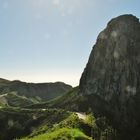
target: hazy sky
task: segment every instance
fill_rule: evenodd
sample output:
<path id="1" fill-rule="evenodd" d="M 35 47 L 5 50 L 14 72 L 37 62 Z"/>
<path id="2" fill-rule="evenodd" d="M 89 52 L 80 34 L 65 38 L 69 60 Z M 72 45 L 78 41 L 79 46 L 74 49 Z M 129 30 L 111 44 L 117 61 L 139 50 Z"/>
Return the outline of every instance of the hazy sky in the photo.
<path id="1" fill-rule="evenodd" d="M 112 18 L 122 14 L 133 14 L 140 18 L 140 0 L 0 0 L 0 77 L 10 79 L 10 80 L 17 79 L 30 82 L 46 82 L 61 81 L 65 82 L 74 86 L 78 85 L 80 77 L 87 62 L 91 50 L 96 40 L 98 34 L 101 30 L 105 28 L 108 21 Z"/>

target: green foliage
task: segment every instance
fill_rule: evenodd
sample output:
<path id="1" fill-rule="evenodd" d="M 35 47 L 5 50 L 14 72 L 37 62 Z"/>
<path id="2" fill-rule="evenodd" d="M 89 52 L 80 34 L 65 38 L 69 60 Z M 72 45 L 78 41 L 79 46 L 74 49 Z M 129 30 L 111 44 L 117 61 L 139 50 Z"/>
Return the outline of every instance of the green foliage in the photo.
<path id="1" fill-rule="evenodd" d="M 79 118 L 76 113 L 70 113 L 70 115 L 68 117 L 57 123 L 55 123 L 54 122 L 53 127 L 49 127 L 49 126 L 45 124 L 40 127 L 34 131 L 33 132 L 33 133 L 29 135 L 30 136 L 25 139 L 26 140 L 26 139 L 33 140 L 31 139 L 35 140 L 32 138 L 42 138 L 42 140 L 45 136 L 46 139 L 51 140 L 51 137 L 48 137 L 48 136 L 50 133 L 52 137 L 52 134 L 55 134 L 55 132 L 60 132 L 58 131 L 65 128 L 71 130 L 75 129 L 75 130 L 77 129 L 85 135 L 87 136 L 85 137 L 90 136 L 91 136 L 91 132 L 92 128 L 94 125 L 92 127 L 91 121 L 90 123 L 91 119 L 91 118 L 94 119 L 90 115 L 87 115 L 87 119 L 85 120 L 79 119 Z M 64 136 L 61 134 L 63 137 L 64 138 L 67 140 L 67 139 L 71 139 L 75 140 L 76 139 L 80 140 L 80 139 L 84 140 L 84 137 L 80 137 L 79 133 L 75 133 L 78 131 L 73 131 L 72 136 L 67 135 Z M 58 137 L 63 138 L 58 135 L 56 136 L 56 140 L 58 139 L 60 138 Z M 89 140 L 87 139 L 85 138 L 85 140 Z M 64 133 L 66 134 L 66 132 Z M 43 138 L 42 137 L 43 135 Z"/>
<path id="2" fill-rule="evenodd" d="M 71 128 L 77 128 L 82 129 L 81 126 L 82 125 L 85 123 L 80 119 L 78 117 L 75 113 L 70 113 L 70 115 L 68 117 L 57 123 L 54 123 L 52 128 L 48 127 L 45 123 L 45 125 L 43 125 L 37 129 L 30 135 L 31 137 L 34 136 L 41 134 L 45 132 L 48 132 L 57 130 L 65 127 L 73 129 Z"/>
<path id="3" fill-rule="evenodd" d="M 16 107 L 16 106 L 19 107 L 23 107 L 29 105 L 34 104 L 34 103 L 31 99 L 24 96 L 20 96 L 16 93 L 18 92 L 11 92 L 7 94 L 8 95 L 4 97 L 7 99 L 8 103 L 8 105 Z"/>
<path id="4" fill-rule="evenodd" d="M 84 123 L 82 122 L 81 121 L 75 113 L 72 113 L 70 116 L 58 124 L 57 127 L 61 128 L 64 127 L 72 128 L 76 128 L 80 127 L 80 123 Z"/>
<path id="5" fill-rule="evenodd" d="M 95 122 L 96 120 L 92 113 L 91 113 L 87 115 L 86 118 L 85 122 L 89 124 L 91 126 L 96 125 Z"/>
<path id="6" fill-rule="evenodd" d="M 29 135 L 32 133 L 33 135 L 37 135 L 46 131 L 49 129 L 52 129 L 54 124 L 56 124 L 59 122 L 60 122 L 66 118 L 70 115 L 70 112 L 64 111 L 66 110 L 54 109 L 43 109 L 45 110 L 39 109 L 27 109 L 8 107 L 4 107 L 0 109 L 0 139 L 3 140 L 11 140 L 16 137 L 18 138 Z"/>
<path id="7" fill-rule="evenodd" d="M 101 117 L 99 119 L 96 115 L 97 118 L 94 117 L 92 108 L 89 108 L 88 104 L 89 104 L 88 100 L 86 97 L 80 96 L 78 95 L 79 91 L 79 90 L 78 86 L 72 90 L 64 95 L 51 101 L 28 106 L 27 105 L 25 109 L 18 107 L 8 107 L 2 106 L 0 109 L 0 119 L 1 123 L 0 130 L 0 139 L 5 140 L 10 140 L 17 137 L 17 138 L 26 137 L 21 140 L 45 140 L 43 139 L 50 140 L 60 140 L 58 139 L 67 140 L 90 140 L 92 139 L 88 137 L 91 137 L 96 140 L 103 140 L 105 139 L 110 140 L 114 137 L 114 133 L 116 133 L 112 127 L 109 124 L 105 118 Z M 28 99 L 27 98 L 13 93 L 14 94 L 8 94 L 8 95 L 11 99 L 13 98 L 12 102 L 18 104 L 19 99 L 19 98 L 23 100 L 19 103 L 23 103 L 21 102 Z M 81 120 L 75 112 L 77 112 L 82 111 L 82 109 L 85 113 L 86 118 L 82 119 Z M 73 110 L 74 112 L 67 111 L 68 110 Z M 18 100 L 14 100 L 17 98 Z M 32 100 L 30 101 L 34 101 L 34 99 Z M 59 109 L 62 108 L 64 109 Z M 8 137 L 7 135 L 8 132 Z"/>
<path id="8" fill-rule="evenodd" d="M 91 140 L 93 139 L 87 136 L 82 132 L 78 129 L 62 128 L 60 129 L 58 129 L 52 132 L 44 134 L 42 134 L 32 138 L 28 138 L 22 139 L 20 140 Z"/>

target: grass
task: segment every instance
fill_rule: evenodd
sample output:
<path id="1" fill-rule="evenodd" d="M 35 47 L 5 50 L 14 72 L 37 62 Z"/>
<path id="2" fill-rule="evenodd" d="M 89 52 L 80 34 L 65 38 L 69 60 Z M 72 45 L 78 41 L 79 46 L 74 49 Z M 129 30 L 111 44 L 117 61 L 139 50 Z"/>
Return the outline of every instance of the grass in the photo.
<path id="1" fill-rule="evenodd" d="M 49 132 L 55 131 L 62 128 L 66 127 L 71 129 L 73 128 L 77 128 L 81 130 L 82 129 L 81 126 L 85 124 L 82 120 L 78 118 L 78 116 L 74 113 L 70 113 L 68 117 L 59 122 L 53 124 L 53 127 L 49 129 L 47 126 L 48 125 L 43 125 L 31 133 L 33 134 L 29 135 L 32 137 L 42 134 L 46 132 L 48 133 Z"/>
<path id="2" fill-rule="evenodd" d="M 65 119 L 64 119 L 58 123 L 55 123 L 53 126 L 53 128 L 49 129 L 48 128 L 46 125 L 44 125 L 35 131 L 30 135 L 29 134 L 28 138 L 22 140 L 38 140 L 43 139 L 47 140 L 48 137 L 48 140 L 54 139 L 55 140 L 59 139 L 59 137 L 63 140 L 63 139 L 74 140 L 90 140 L 88 136 L 91 136 L 91 130 L 97 131 L 95 130 L 97 129 L 96 127 L 94 117 L 92 117 L 90 113 L 90 115 L 87 115 L 87 119 L 85 120 L 79 119 L 76 113 L 72 113 Z M 81 137 L 80 137 L 82 133 L 83 134 L 86 135 Z M 64 132 L 65 135 L 63 136 L 63 130 Z M 70 131 L 66 131 L 64 130 L 69 130 Z M 61 137 L 59 136 L 62 135 L 63 137 Z M 66 133 L 69 132 L 68 134 Z M 71 130 L 71 134 L 70 132 Z M 93 127 L 95 128 L 92 128 Z M 60 130 L 62 131 L 59 131 Z M 75 131 L 72 131 L 73 130 Z M 31 138 L 32 137 L 34 138 Z"/>
<path id="3" fill-rule="evenodd" d="M 49 133 L 39 135 L 35 137 L 31 138 L 19 139 L 22 140 L 91 140 L 93 139 L 87 136 L 82 132 L 78 129 L 62 128 L 60 129 L 59 129 Z"/>
<path id="4" fill-rule="evenodd" d="M 29 135 L 33 132 L 36 131 L 35 135 L 40 135 L 40 133 L 43 133 L 52 128 L 53 128 L 53 125 L 58 123 L 67 118 L 71 113 L 64 110 L 52 109 L 40 110 L 42 109 L 25 109 L 14 107 L 3 107 L 1 108 L 0 109 L 0 123 L 0 140 L 11 140 L 15 138 L 19 138 L 28 136 Z"/>

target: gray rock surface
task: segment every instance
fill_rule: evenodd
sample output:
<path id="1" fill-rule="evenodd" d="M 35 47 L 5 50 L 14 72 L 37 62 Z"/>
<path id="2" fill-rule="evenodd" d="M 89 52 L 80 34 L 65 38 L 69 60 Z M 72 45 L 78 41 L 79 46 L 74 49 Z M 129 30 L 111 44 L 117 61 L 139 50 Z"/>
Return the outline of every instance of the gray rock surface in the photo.
<path id="1" fill-rule="evenodd" d="M 123 101 L 132 96 L 136 95 L 140 90 L 139 88 L 140 84 L 140 25 L 139 20 L 135 17 L 131 15 L 124 15 L 119 17 L 118 17 L 111 20 L 108 24 L 106 29 L 100 33 L 97 39 L 97 41 L 92 51 L 87 65 L 83 73 L 80 83 L 80 87 L 82 94 L 97 94 L 109 101 L 114 94 L 120 95 L 121 100 Z"/>
<path id="2" fill-rule="evenodd" d="M 125 135 L 126 133 L 127 138 L 132 139 L 137 139 L 136 137 L 140 138 L 139 134 L 140 132 L 140 72 L 140 24 L 139 19 L 132 15 L 123 15 L 113 19 L 108 23 L 106 28 L 100 33 L 90 55 L 89 60 L 84 71 L 80 80 L 80 94 L 84 96 L 90 96 L 90 104 L 92 104 L 93 110 L 98 110 L 98 112 L 103 113 L 108 117 L 109 116 L 115 127 L 116 127 Z M 100 109 L 97 107 L 100 106 Z"/>

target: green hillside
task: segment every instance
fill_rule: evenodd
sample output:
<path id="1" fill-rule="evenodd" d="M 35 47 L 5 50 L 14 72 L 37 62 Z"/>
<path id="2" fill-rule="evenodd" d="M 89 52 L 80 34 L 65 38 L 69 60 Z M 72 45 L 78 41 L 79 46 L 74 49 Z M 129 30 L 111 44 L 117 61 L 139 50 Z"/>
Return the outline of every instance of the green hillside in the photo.
<path id="1" fill-rule="evenodd" d="M 31 105 L 35 103 L 40 102 L 38 101 L 34 98 L 28 98 L 24 96 L 20 96 L 15 92 L 11 92 L 6 94 L 0 95 L 0 103 L 7 106 L 20 107 L 24 107 L 28 105 Z"/>
<path id="2" fill-rule="evenodd" d="M 27 108 L 31 108 L 29 109 L 35 108 L 33 109 L 38 108 L 61 108 L 69 110 L 76 110 L 74 111 L 78 110 L 77 107 L 77 102 L 79 99 L 79 103 L 80 102 L 78 94 L 79 90 L 79 87 L 76 87 L 74 88 L 63 95 L 58 97 L 46 102 L 38 103 L 31 105 L 25 107 Z"/>
<path id="3" fill-rule="evenodd" d="M 42 134 L 37 136 L 33 138 L 29 138 L 21 139 L 22 140 L 69 140 L 67 139 L 72 140 L 91 140 L 93 139 L 87 136 L 81 131 L 78 129 L 62 128 L 58 130 L 56 130 L 54 131 L 46 134 Z"/>
<path id="4" fill-rule="evenodd" d="M 64 111 L 65 110 L 47 109 L 36 109 L 34 110 L 18 108 L 8 107 L 1 107 L 0 110 L 0 139 L 3 140 L 13 140 L 14 138 L 18 138 L 29 135 L 34 131 L 38 129 L 43 126 L 44 127 L 45 125 L 46 131 L 52 128 L 54 124 L 56 124 L 66 118 L 70 115 L 70 112 Z"/>
<path id="5" fill-rule="evenodd" d="M 12 92 L 16 92 L 18 95 L 22 96 L 26 96 L 28 98 L 35 98 L 39 100 L 47 101 L 55 98 L 64 94 L 73 88 L 69 85 L 62 82 L 48 83 L 29 83 L 23 82 L 18 80 L 10 81 L 4 79 L 0 79 L 0 95 L 5 94 Z"/>

